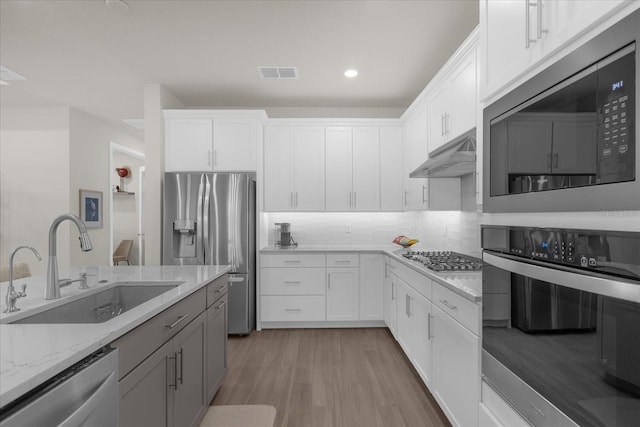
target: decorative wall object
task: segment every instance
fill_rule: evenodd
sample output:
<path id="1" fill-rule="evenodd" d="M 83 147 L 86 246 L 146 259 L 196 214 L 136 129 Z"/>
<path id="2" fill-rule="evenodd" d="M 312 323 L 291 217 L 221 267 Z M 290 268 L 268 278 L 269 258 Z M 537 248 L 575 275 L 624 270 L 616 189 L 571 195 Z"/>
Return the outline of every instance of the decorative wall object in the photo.
<path id="1" fill-rule="evenodd" d="M 86 226 L 88 229 L 97 228 L 102 228 L 103 224 L 103 205 L 102 192 L 98 191 L 79 189 L 80 197 L 80 204 L 79 208 L 80 214 L 80 218 L 84 221 Z"/>

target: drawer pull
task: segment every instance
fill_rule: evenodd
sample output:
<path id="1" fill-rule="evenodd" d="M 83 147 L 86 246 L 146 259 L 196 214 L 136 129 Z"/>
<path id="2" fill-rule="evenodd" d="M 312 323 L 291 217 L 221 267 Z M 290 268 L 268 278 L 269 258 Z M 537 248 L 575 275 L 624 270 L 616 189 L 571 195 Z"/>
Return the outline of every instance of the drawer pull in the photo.
<path id="1" fill-rule="evenodd" d="M 298 308 L 296 309 L 285 309 L 286 312 L 299 312 L 302 310 Z"/>
<path id="2" fill-rule="evenodd" d="M 179 316 L 178 318 L 173 324 L 169 325 L 165 325 L 165 328 L 170 329 L 172 329 L 189 316 L 187 315 L 181 315 L 183 316 Z"/>
<path id="3" fill-rule="evenodd" d="M 223 307 L 225 306 L 226 302 L 227 301 L 223 301 L 222 303 L 217 306 L 214 307 L 215 310 L 219 310 Z"/>
<path id="4" fill-rule="evenodd" d="M 225 286 L 223 286 L 219 287 L 219 288 L 215 290 L 216 295 L 217 294 L 223 291 L 224 287 Z"/>
<path id="5" fill-rule="evenodd" d="M 456 309 L 457 311 L 457 306 L 455 306 L 451 304 L 446 300 L 439 300 L 441 303 L 451 310 L 455 311 Z"/>
<path id="6" fill-rule="evenodd" d="M 335 263 L 351 263 L 351 261 L 349 260 L 335 260 Z"/>
<path id="7" fill-rule="evenodd" d="M 284 282 L 285 286 L 293 286 L 300 285 L 301 283 L 301 281 L 286 281 Z"/>
<path id="8" fill-rule="evenodd" d="M 302 261 L 298 260 L 284 260 L 285 263 L 299 263 Z"/>

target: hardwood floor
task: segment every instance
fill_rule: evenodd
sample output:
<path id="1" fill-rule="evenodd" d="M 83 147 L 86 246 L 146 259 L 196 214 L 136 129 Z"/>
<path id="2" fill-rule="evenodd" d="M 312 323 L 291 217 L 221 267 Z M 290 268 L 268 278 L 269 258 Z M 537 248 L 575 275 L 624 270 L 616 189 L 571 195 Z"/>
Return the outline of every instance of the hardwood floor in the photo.
<path id="1" fill-rule="evenodd" d="M 288 329 L 255 331 L 248 337 L 229 337 L 228 370 L 224 383 L 213 400 L 212 405 L 237 404 L 272 404 L 277 410 L 275 426 L 288 427 L 375 427 L 405 427 L 450 426 L 448 421 L 412 367 L 399 346 L 386 328 L 361 328 L 355 329 Z"/>

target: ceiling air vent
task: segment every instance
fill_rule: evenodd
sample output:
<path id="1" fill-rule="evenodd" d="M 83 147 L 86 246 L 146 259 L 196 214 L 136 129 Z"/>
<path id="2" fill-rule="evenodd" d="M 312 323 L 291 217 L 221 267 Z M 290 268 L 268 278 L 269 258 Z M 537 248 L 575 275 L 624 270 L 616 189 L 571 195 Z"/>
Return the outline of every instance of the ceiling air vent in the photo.
<path id="1" fill-rule="evenodd" d="M 258 67 L 259 75 L 264 79 L 298 79 L 297 67 Z"/>

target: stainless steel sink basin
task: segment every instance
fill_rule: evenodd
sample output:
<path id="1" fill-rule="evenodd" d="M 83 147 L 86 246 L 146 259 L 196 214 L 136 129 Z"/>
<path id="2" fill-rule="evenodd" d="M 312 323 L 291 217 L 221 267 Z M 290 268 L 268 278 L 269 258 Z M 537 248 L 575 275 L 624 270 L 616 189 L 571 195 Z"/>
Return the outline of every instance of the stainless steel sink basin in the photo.
<path id="1" fill-rule="evenodd" d="M 108 288 L 98 292 L 90 294 L 48 310 L 34 314 L 13 322 L 7 322 L 14 324 L 26 324 L 93 323 L 101 323 L 109 320 L 155 297 L 176 287 L 185 282 L 156 282 L 135 281 L 130 282 L 116 282 Z"/>

